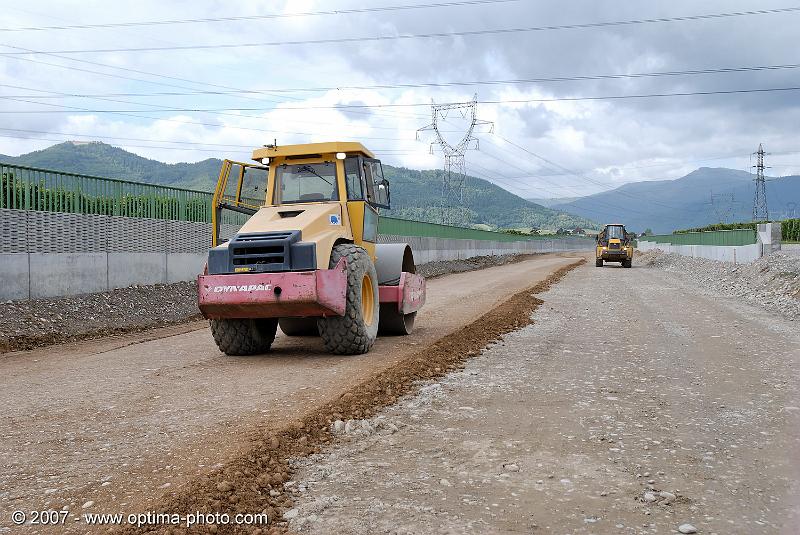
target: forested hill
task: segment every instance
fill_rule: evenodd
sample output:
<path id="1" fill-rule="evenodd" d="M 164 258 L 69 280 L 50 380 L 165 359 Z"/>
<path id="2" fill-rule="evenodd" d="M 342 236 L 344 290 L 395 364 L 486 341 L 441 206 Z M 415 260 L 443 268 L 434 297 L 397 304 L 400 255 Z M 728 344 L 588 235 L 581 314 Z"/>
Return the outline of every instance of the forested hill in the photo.
<path id="1" fill-rule="evenodd" d="M 471 177 L 466 180 L 465 195 L 466 210 L 456 210 L 444 217 L 440 206 L 442 171 L 419 171 L 385 165 L 386 178 L 391 181 L 392 209 L 385 215 L 432 222 L 448 221 L 462 225 L 480 224 L 502 228 L 527 228 L 534 227 L 548 229 L 583 227 L 593 229 L 597 225 L 586 218 L 546 208 L 517 196 L 483 179 Z M 133 181 L 211 191 L 216 183 L 221 161 L 213 158 L 194 163 L 168 164 L 139 156 L 117 147 L 98 142 L 80 143 L 67 142 L 16 157 L 0 156 L 0 161 L 9 163 Z"/>

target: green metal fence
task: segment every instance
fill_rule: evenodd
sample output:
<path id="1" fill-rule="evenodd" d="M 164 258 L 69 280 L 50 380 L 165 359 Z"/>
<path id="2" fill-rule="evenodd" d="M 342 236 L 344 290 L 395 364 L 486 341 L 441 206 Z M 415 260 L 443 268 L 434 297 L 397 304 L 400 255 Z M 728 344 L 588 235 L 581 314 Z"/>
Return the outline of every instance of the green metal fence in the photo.
<path id="1" fill-rule="evenodd" d="M 0 208 L 147 218 L 200 222 L 211 222 L 212 193 L 208 192 L 133 182 L 115 179 L 16 165 L 0 163 Z M 241 214 L 224 214 L 223 223 L 242 224 L 247 218 Z"/>
<path id="2" fill-rule="evenodd" d="M 675 245 L 701 245 L 724 246 L 736 246 L 749 245 L 757 243 L 757 236 L 755 231 L 751 229 L 738 229 L 734 230 L 699 232 L 690 232 L 667 235 L 654 235 L 642 236 L 637 239 L 643 241 Z"/>
<path id="3" fill-rule="evenodd" d="M 18 165 L 0 163 L 0 208 L 41 211 L 105 215 L 201 222 L 211 222 L 212 193 L 208 192 L 169 187 Z M 553 236 L 525 236 L 386 217 L 379 217 L 379 234 L 389 235 L 504 241 L 518 241 L 551 238 Z M 223 223 L 241 225 L 247 220 L 247 215 L 223 211 Z"/>

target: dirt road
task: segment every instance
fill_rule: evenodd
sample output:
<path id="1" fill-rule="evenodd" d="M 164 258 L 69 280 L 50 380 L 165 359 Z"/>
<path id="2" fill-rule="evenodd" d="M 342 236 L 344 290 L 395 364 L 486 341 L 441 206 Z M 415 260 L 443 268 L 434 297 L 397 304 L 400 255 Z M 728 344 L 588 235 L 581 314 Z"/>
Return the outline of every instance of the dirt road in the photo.
<path id="1" fill-rule="evenodd" d="M 62 509 L 108 512 L 141 510 L 195 476 L 216 467 L 247 444 L 250 430 L 294 421 L 311 407 L 336 397 L 341 392 L 473 320 L 513 294 L 540 281 L 573 259 L 556 255 L 545 255 L 522 262 L 430 280 L 427 304 L 418 318 L 414 337 L 381 338 L 369 355 L 342 358 L 324 354 L 319 339 L 278 337 L 271 355 L 237 358 L 220 355 L 203 323 L 167 328 L 161 331 L 10 354 L 0 356 L 0 402 L 4 408 L 0 420 L 0 490 L 0 506 L 5 524 L 9 510 Z"/>
<path id="2" fill-rule="evenodd" d="M 691 285 L 678 274 L 647 268 L 586 267 L 572 272 L 545 294 L 533 325 L 511 334 L 454 373 L 385 410 L 365 424 L 355 421 L 328 452 L 298 461 L 296 508 L 287 514 L 293 529 L 316 534 L 423 533 L 673 533 L 733 534 L 797 534 L 800 517 L 800 336 L 797 324 Z"/>

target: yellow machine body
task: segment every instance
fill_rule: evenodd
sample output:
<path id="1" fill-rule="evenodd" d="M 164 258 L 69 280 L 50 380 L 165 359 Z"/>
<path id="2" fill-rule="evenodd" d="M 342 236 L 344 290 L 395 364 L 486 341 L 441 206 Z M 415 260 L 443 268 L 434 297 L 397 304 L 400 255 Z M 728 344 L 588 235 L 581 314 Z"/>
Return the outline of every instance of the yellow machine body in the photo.
<path id="1" fill-rule="evenodd" d="M 374 261 L 378 219 L 378 208 L 388 204 L 388 183 L 384 180 L 380 163 L 368 149 L 356 142 L 330 142 L 266 147 L 254 150 L 252 157 L 256 163 L 246 163 L 227 160 L 223 164 L 214 195 L 212 220 L 214 229 L 212 241 L 213 248 L 221 244 L 220 233 L 225 209 L 251 215 L 238 232 L 248 233 L 301 230 L 303 242 L 315 242 L 317 269 L 327 269 L 332 248 L 339 242 L 350 242 L 364 248 Z M 309 193 L 287 200 L 286 184 L 281 182 L 281 171 L 287 169 L 319 169 L 321 165 L 336 174 L 330 178 L 330 191 Z M 348 181 L 356 165 L 361 176 L 359 180 Z M 354 194 L 354 182 L 361 182 L 361 191 Z M 385 199 L 380 196 L 380 188 L 385 188 Z"/>
<path id="2" fill-rule="evenodd" d="M 626 230 L 623 224 L 607 224 L 597 236 L 596 251 L 596 266 L 601 268 L 604 262 L 619 262 L 624 267 L 631 267 L 633 256 L 633 243 L 630 234 Z"/>

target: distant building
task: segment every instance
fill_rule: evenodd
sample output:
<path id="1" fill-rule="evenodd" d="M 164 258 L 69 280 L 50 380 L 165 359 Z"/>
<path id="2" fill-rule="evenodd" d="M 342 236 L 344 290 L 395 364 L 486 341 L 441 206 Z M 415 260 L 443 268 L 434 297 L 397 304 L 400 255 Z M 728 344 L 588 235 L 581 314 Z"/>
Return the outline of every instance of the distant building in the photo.
<path id="1" fill-rule="evenodd" d="M 574 235 L 584 235 L 586 234 L 585 230 L 579 227 L 574 228 L 571 233 Z"/>

